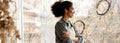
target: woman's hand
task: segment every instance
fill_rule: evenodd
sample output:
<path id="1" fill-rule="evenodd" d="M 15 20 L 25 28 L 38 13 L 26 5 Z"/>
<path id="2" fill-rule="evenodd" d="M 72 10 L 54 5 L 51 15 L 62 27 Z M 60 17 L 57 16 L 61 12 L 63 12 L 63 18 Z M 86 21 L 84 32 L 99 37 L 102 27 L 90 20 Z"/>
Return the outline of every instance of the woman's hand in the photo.
<path id="1" fill-rule="evenodd" d="M 71 39 L 76 43 L 78 43 L 78 39 L 79 41 L 78 37 L 73 38 Z"/>
<path id="2" fill-rule="evenodd" d="M 70 37 L 68 32 L 63 32 L 63 37 L 67 38 L 71 38 Z"/>
<path id="3" fill-rule="evenodd" d="M 79 41 L 78 37 L 72 38 L 70 38 L 69 33 L 68 32 L 64 32 L 63 37 L 68 38 L 69 38 L 72 40 L 76 43 L 78 43 L 78 39 Z"/>

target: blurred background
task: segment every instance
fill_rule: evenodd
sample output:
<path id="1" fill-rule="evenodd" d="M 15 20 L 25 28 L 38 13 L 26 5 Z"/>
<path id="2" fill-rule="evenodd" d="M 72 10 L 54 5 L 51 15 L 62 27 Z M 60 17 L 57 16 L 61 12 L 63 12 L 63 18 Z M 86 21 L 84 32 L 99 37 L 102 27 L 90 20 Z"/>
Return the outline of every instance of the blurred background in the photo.
<path id="1" fill-rule="evenodd" d="M 68 0 L 72 2 L 73 2 L 73 6 L 75 11 L 74 17 L 70 20 L 74 23 L 76 23 L 75 25 L 79 31 L 80 32 L 84 31 L 83 32 L 82 34 L 84 39 L 83 42 L 84 43 L 120 43 L 120 4 L 120 0 Z M 16 42 L 21 43 L 55 43 L 55 27 L 54 29 L 55 23 L 61 18 L 55 18 L 51 11 L 51 6 L 52 6 L 54 2 L 59 1 L 66 1 L 64 0 L 13 0 L 16 4 L 15 3 L 16 7 L 15 8 L 14 4 L 10 4 L 10 6 L 9 10 L 12 17 L 14 18 L 15 22 L 15 23 L 17 27 L 20 32 L 20 33 L 22 40 L 19 40 Z M 78 22 L 77 22 L 75 21 L 80 21 Z M 82 24 L 84 23 L 85 25 Z M 15 10 L 15 14 L 14 12 Z M 81 21 L 83 22 L 79 22 Z M 83 28 L 84 27 L 86 28 Z"/>
<path id="2" fill-rule="evenodd" d="M 83 35 L 84 39 L 83 43 L 120 43 L 120 21 L 119 23 L 120 19 L 119 15 L 120 13 L 120 6 L 119 4 L 120 0 L 68 0 L 72 2 L 73 2 L 74 6 L 75 13 L 73 19 L 70 20 L 74 22 L 76 22 L 74 21 L 80 20 L 84 22 L 85 26 L 85 28 L 82 35 Z M 55 27 L 54 29 L 55 23 L 61 18 L 55 18 L 51 12 L 51 7 L 54 2 L 59 1 L 65 1 L 63 0 L 30 0 L 32 1 L 28 0 L 24 0 L 23 6 L 24 14 L 24 38 L 25 43 L 55 43 Z M 84 25 L 80 22 L 76 24 L 76 26 L 80 32 L 82 32 Z"/>

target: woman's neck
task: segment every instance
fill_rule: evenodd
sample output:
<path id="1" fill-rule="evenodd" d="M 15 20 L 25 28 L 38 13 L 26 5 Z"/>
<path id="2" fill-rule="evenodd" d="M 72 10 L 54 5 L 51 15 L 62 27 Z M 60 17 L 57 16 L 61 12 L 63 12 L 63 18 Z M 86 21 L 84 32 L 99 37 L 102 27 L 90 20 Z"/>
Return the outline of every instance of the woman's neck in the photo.
<path id="1" fill-rule="evenodd" d="M 69 18 L 68 16 L 65 16 L 64 15 L 63 20 L 67 22 Z"/>

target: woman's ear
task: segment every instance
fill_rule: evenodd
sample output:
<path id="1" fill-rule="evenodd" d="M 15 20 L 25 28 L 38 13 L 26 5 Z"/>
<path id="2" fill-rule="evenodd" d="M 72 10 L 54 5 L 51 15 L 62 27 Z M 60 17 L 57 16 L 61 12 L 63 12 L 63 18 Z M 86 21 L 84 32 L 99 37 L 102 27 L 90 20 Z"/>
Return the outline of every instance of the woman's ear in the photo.
<path id="1" fill-rule="evenodd" d="M 69 10 L 65 9 L 65 13 L 68 13 L 68 11 Z"/>

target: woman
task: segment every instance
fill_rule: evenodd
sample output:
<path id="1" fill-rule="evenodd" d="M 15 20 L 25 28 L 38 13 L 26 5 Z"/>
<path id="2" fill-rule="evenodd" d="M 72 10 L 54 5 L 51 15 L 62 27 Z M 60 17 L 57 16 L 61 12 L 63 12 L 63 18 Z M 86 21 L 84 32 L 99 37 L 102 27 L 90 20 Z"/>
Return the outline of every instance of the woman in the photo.
<path id="1" fill-rule="evenodd" d="M 56 23 L 55 28 L 56 42 L 57 43 L 80 43 L 83 41 L 80 41 L 81 39 L 82 38 L 75 28 L 74 25 L 73 26 L 69 20 L 69 18 L 72 18 L 74 13 L 74 11 L 72 10 L 74 10 L 72 2 L 68 1 L 62 1 L 64 2 L 57 1 L 59 2 L 55 2 L 52 6 L 51 8 L 53 9 L 51 9 L 54 16 L 57 17 L 63 17 Z M 79 37 L 80 36 L 80 39 Z"/>

